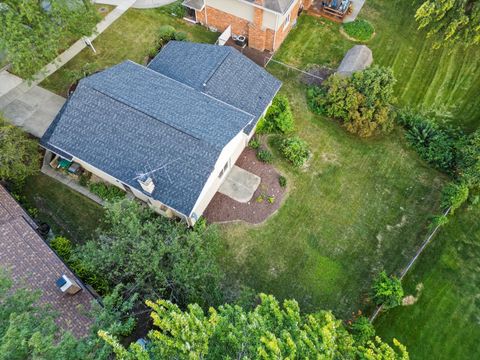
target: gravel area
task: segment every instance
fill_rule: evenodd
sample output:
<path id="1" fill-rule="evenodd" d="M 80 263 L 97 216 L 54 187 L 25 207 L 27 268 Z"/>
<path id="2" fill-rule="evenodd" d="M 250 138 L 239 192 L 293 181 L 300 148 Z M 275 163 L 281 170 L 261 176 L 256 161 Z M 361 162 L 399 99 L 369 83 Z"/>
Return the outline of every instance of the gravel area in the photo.
<path id="1" fill-rule="evenodd" d="M 251 199 L 248 203 L 240 203 L 224 195 L 217 192 L 204 213 L 204 215 L 208 222 L 213 223 L 237 221 L 244 221 L 253 224 L 258 224 L 264 221 L 276 211 L 281 205 L 286 189 L 281 187 L 278 180 L 279 174 L 272 165 L 261 162 L 257 159 L 255 151 L 247 147 L 240 156 L 236 165 L 261 177 L 261 183 Z M 274 197 L 273 203 L 269 202 L 269 197 Z"/>

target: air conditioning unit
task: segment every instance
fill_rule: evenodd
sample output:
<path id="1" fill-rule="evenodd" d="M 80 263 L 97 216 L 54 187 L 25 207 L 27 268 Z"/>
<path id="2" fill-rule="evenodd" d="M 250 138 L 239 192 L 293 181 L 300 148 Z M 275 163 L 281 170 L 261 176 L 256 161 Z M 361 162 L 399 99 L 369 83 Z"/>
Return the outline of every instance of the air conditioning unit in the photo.
<path id="1" fill-rule="evenodd" d="M 73 295 L 81 291 L 81 287 L 72 279 L 71 279 L 65 275 L 61 275 L 63 276 L 56 281 L 56 285 L 63 293 L 67 293 L 68 294 Z"/>

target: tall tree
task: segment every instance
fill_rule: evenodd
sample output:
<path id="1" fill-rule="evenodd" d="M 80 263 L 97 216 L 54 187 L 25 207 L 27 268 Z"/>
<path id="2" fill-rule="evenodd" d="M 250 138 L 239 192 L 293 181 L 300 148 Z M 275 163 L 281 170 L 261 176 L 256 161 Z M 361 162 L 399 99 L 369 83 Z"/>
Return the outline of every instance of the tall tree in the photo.
<path id="1" fill-rule="evenodd" d="M 21 129 L 7 123 L 0 114 L 0 180 L 6 180 L 18 183 L 23 181 L 26 177 L 39 171 L 39 166 L 40 156 L 37 142 L 29 138 Z"/>
<path id="2" fill-rule="evenodd" d="M 467 45 L 480 44 L 480 0 L 425 0 L 417 10 L 415 17 L 419 25 L 420 29 L 427 28 L 429 36 L 438 35 L 439 37 L 435 42 L 435 47 L 437 48 L 443 45 L 451 45 L 452 43 L 461 42 Z"/>
<path id="3" fill-rule="evenodd" d="M 222 274 L 217 264 L 217 252 L 219 244 L 218 234 L 213 227 L 190 230 L 184 225 L 161 217 L 134 201 L 125 200 L 106 205 L 105 225 L 100 231 L 97 239 L 88 242 L 77 250 L 77 255 L 85 267 L 100 274 L 112 285 L 124 284 L 127 291 L 136 291 L 143 297 L 160 297 L 169 299 L 178 304 L 185 305 L 191 302 L 197 302 L 205 306 L 216 304 L 222 298 L 219 288 Z"/>
<path id="4" fill-rule="evenodd" d="M 98 14 L 92 2 L 88 0 L 50 0 L 46 1 L 18 0 L 0 0 L 0 49 L 7 51 L 7 57 L 13 68 L 14 72 L 25 78 L 30 79 L 58 54 L 59 50 L 73 40 L 91 34 L 99 18 Z"/>
<path id="5" fill-rule="evenodd" d="M 351 359 L 399 359 L 408 360 L 408 354 L 404 346 L 394 340 L 397 350 L 384 343 L 377 337 L 359 343 L 347 332 L 342 323 L 329 312 L 319 312 L 305 315 L 301 314 L 298 304 L 295 300 L 285 300 L 282 305 L 272 296 L 261 294 L 259 305 L 249 312 L 238 306 L 225 305 L 216 310 L 211 308 L 206 315 L 198 305 L 189 305 L 187 310 L 183 311 L 177 306 L 168 301 L 146 302 L 153 310 L 151 315 L 156 328 L 149 333 L 150 344 L 144 349 L 135 343 L 127 350 L 112 336 L 106 331 L 99 332 L 100 336 L 111 344 L 118 358 L 126 360 L 167 359 Z"/>

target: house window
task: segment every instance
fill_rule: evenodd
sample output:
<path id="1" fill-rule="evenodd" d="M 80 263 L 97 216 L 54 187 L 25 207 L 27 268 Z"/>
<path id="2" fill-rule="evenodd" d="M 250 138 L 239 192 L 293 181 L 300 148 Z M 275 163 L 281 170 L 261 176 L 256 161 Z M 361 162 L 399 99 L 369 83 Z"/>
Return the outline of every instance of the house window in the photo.
<path id="1" fill-rule="evenodd" d="M 285 21 L 284 26 L 285 29 L 290 23 L 291 18 L 291 14 L 288 14 Z"/>

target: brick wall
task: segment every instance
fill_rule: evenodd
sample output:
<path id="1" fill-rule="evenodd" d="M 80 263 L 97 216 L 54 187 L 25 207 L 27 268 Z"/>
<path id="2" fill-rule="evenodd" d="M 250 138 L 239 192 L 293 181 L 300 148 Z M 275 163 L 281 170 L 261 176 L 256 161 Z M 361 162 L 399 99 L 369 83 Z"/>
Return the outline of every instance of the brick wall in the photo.
<path id="1" fill-rule="evenodd" d="M 230 24 L 232 27 L 232 33 L 236 35 L 241 35 L 248 36 L 249 30 L 249 23 L 247 20 L 237 17 L 236 16 L 219 10 L 208 6 L 204 10 L 200 11 L 196 11 L 196 18 L 202 25 L 210 27 L 214 27 L 218 29 L 218 31 L 223 32 Z M 205 10 L 208 20 L 208 25 L 205 16 Z"/>
<path id="2" fill-rule="evenodd" d="M 263 9 L 254 7 L 254 19 L 253 23 L 236 16 L 208 6 L 203 11 L 196 11 L 196 17 L 198 22 L 209 27 L 213 27 L 222 33 L 230 24 L 232 27 L 232 33 L 236 35 L 243 35 L 248 37 L 250 47 L 263 51 L 276 51 L 284 41 L 296 20 L 298 16 L 298 11 L 302 3 L 306 9 L 312 4 L 313 0 L 299 0 L 294 6 L 290 14 L 290 23 L 285 28 L 283 23 L 276 32 L 271 29 L 267 29 L 263 27 Z M 205 10 L 207 14 L 207 20 L 205 14 Z"/>

